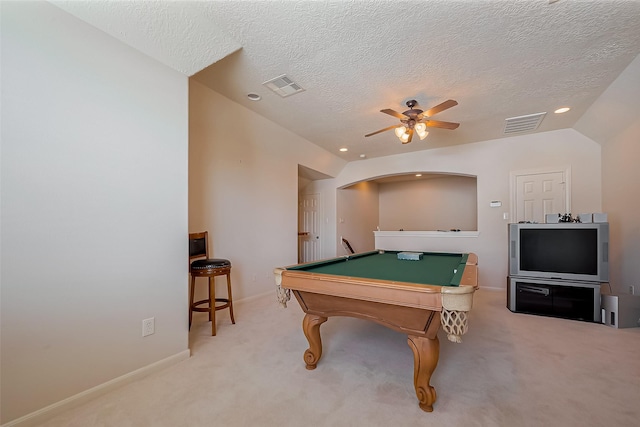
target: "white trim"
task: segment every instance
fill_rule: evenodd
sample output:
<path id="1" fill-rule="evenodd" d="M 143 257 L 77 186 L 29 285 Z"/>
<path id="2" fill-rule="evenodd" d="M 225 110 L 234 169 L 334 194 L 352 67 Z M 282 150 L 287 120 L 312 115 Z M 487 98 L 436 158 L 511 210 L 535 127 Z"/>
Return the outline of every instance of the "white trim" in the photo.
<path id="1" fill-rule="evenodd" d="M 245 297 L 236 301 L 234 298 L 233 304 L 234 302 L 234 306 L 243 305 L 241 304 L 249 303 L 257 299 L 259 299 L 268 295 L 272 295 L 275 303 L 277 300 L 277 296 L 273 288 L 269 290 L 255 295 Z M 271 280 L 271 284 L 275 286 L 275 278 L 274 278 L 272 279 Z M 0 427 L 4 427 L 5 426 L 0 426 Z"/>
<path id="2" fill-rule="evenodd" d="M 486 290 L 492 292 L 505 292 L 505 288 L 503 287 L 487 286 L 479 285 L 478 291 L 479 290 Z"/>
<path id="3" fill-rule="evenodd" d="M 43 408 L 4 424 L 0 427 L 30 427 L 38 425 L 59 414 L 96 398 L 106 393 L 149 375 L 167 368 L 190 357 L 190 350 L 188 349 L 171 356 L 96 386 Z"/>
<path id="4" fill-rule="evenodd" d="M 445 231 L 374 231 L 374 237 L 420 237 L 429 238 L 433 237 L 444 238 L 475 238 L 479 237 L 479 231 L 461 231 L 457 232 Z"/>
<path id="5" fill-rule="evenodd" d="M 567 213 L 571 211 L 571 165 L 566 165 L 564 166 L 539 168 L 514 171 L 510 171 L 509 187 L 510 189 L 510 217 L 513 222 L 516 218 L 516 194 L 517 190 L 516 181 L 518 176 L 552 173 L 560 172 L 564 174 L 565 188 L 565 209 Z"/>

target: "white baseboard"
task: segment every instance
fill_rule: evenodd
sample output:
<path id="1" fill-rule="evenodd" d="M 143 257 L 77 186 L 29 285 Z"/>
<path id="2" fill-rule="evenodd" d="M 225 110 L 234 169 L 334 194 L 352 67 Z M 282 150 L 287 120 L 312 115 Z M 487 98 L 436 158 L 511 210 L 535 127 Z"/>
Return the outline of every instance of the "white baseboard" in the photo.
<path id="1" fill-rule="evenodd" d="M 496 287 L 484 286 L 480 286 L 479 289 L 482 290 L 497 291 L 506 292 L 506 288 L 504 287 Z"/>
<path id="2" fill-rule="evenodd" d="M 254 295 L 246 297 L 243 298 L 236 301 L 234 298 L 234 305 L 237 305 L 251 302 L 255 300 L 266 296 L 270 294 L 273 295 L 273 299 L 277 304 L 277 298 L 275 284 L 274 284 L 272 288 L 267 291 Z"/>
<path id="3" fill-rule="evenodd" d="M 151 374 L 167 368 L 190 357 L 190 350 L 188 349 L 181 352 L 116 378 L 84 391 L 63 400 L 4 424 L 0 427 L 32 427 L 44 422 L 58 414 L 87 402 L 97 397 L 136 380 L 138 380 Z"/>

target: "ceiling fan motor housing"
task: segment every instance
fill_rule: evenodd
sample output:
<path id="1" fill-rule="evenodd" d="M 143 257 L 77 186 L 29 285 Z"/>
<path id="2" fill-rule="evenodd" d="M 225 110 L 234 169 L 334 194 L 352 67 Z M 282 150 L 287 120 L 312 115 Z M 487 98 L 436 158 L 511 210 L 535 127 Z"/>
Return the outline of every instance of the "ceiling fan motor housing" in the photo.
<path id="1" fill-rule="evenodd" d="M 416 122 L 419 117 L 419 115 L 423 113 L 423 110 L 415 108 L 413 108 L 417 105 L 417 101 L 413 100 L 409 100 L 406 104 L 410 109 L 401 113 L 410 118 L 407 120 L 401 120 L 407 127 L 412 128 L 415 126 Z"/>
<path id="2" fill-rule="evenodd" d="M 417 124 L 421 124 L 419 131 L 420 139 L 424 139 L 428 133 L 425 130 L 427 126 L 448 129 L 452 130 L 458 127 L 459 123 L 448 122 L 428 119 L 432 116 L 440 112 L 459 104 L 454 100 L 447 100 L 430 109 L 425 112 L 422 109 L 416 108 L 418 104 L 416 100 L 410 100 L 405 103 L 410 110 L 400 113 L 391 109 L 384 109 L 379 111 L 399 119 L 402 127 L 409 130 L 408 137 L 408 141 L 402 143 L 410 143 Z M 364 136 L 368 137 L 396 128 L 396 136 L 402 140 L 402 138 L 399 132 L 402 128 L 396 125 L 392 125 Z"/>
<path id="3" fill-rule="evenodd" d="M 415 127 L 416 121 L 416 120 L 412 118 L 408 120 L 401 120 L 401 121 L 404 125 L 406 127 L 410 129 L 412 129 Z"/>

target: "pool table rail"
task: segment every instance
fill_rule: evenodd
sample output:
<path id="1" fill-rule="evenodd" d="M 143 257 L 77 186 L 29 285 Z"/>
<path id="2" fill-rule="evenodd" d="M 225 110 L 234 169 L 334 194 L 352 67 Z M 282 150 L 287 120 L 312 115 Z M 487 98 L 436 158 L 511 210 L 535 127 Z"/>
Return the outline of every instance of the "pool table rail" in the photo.
<path id="1" fill-rule="evenodd" d="M 277 268 L 274 272 L 277 284 L 281 286 L 283 274 L 287 279 L 285 289 L 319 293 L 340 297 L 358 299 L 374 302 L 390 304 L 396 304 L 408 307 L 423 308 L 439 311 L 442 307 L 441 302 L 442 286 L 423 285 L 411 283 L 345 276 L 336 276 L 328 274 L 306 272 L 302 271 L 281 269 Z M 474 292 L 474 287 L 465 286 L 463 287 L 451 287 L 456 294 Z"/>
<path id="2" fill-rule="evenodd" d="M 470 311 L 474 291 L 478 288 L 477 265 L 477 255 L 471 252 L 468 256 L 465 268 L 459 286 L 444 286 L 393 281 L 318 273 L 311 273 L 301 269 L 288 269 L 291 267 L 275 268 L 274 273 L 279 302 L 285 307 L 290 298 L 290 290 L 312 292 L 346 298 L 350 298 L 388 304 L 395 304 L 410 307 L 441 311 L 443 307 L 448 310 Z M 285 286 L 281 286 L 283 275 L 287 278 Z M 319 262 L 312 262 L 305 265 L 315 265 Z M 468 294 L 468 298 L 460 296 Z"/>

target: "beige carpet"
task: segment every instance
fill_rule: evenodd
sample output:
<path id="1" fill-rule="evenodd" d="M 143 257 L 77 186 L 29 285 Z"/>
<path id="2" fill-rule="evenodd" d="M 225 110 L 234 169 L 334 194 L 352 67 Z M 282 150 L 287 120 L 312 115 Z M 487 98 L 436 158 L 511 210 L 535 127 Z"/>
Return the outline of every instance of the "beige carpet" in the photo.
<path id="1" fill-rule="evenodd" d="M 351 318 L 330 318 L 321 328 L 325 352 L 315 371 L 307 371 L 301 358 L 307 344 L 301 328 L 303 314 L 296 301 L 292 301 L 287 309 L 282 309 L 271 294 L 237 305 L 236 324 L 231 326 L 227 312 L 219 312 L 218 337 L 211 337 L 205 313 L 196 315 L 191 333 L 192 357 L 166 370 L 130 384 L 50 420 L 43 426 L 119 426 L 416 426 L 640 426 L 640 328 L 618 330 L 603 325 L 512 313 L 506 309 L 504 291 L 481 290 L 476 293 L 469 332 L 460 344 L 452 344 L 440 333 L 441 351 L 440 362 L 431 380 L 439 396 L 431 414 L 419 410 L 413 387 L 413 358 L 405 336 L 373 323 Z"/>

